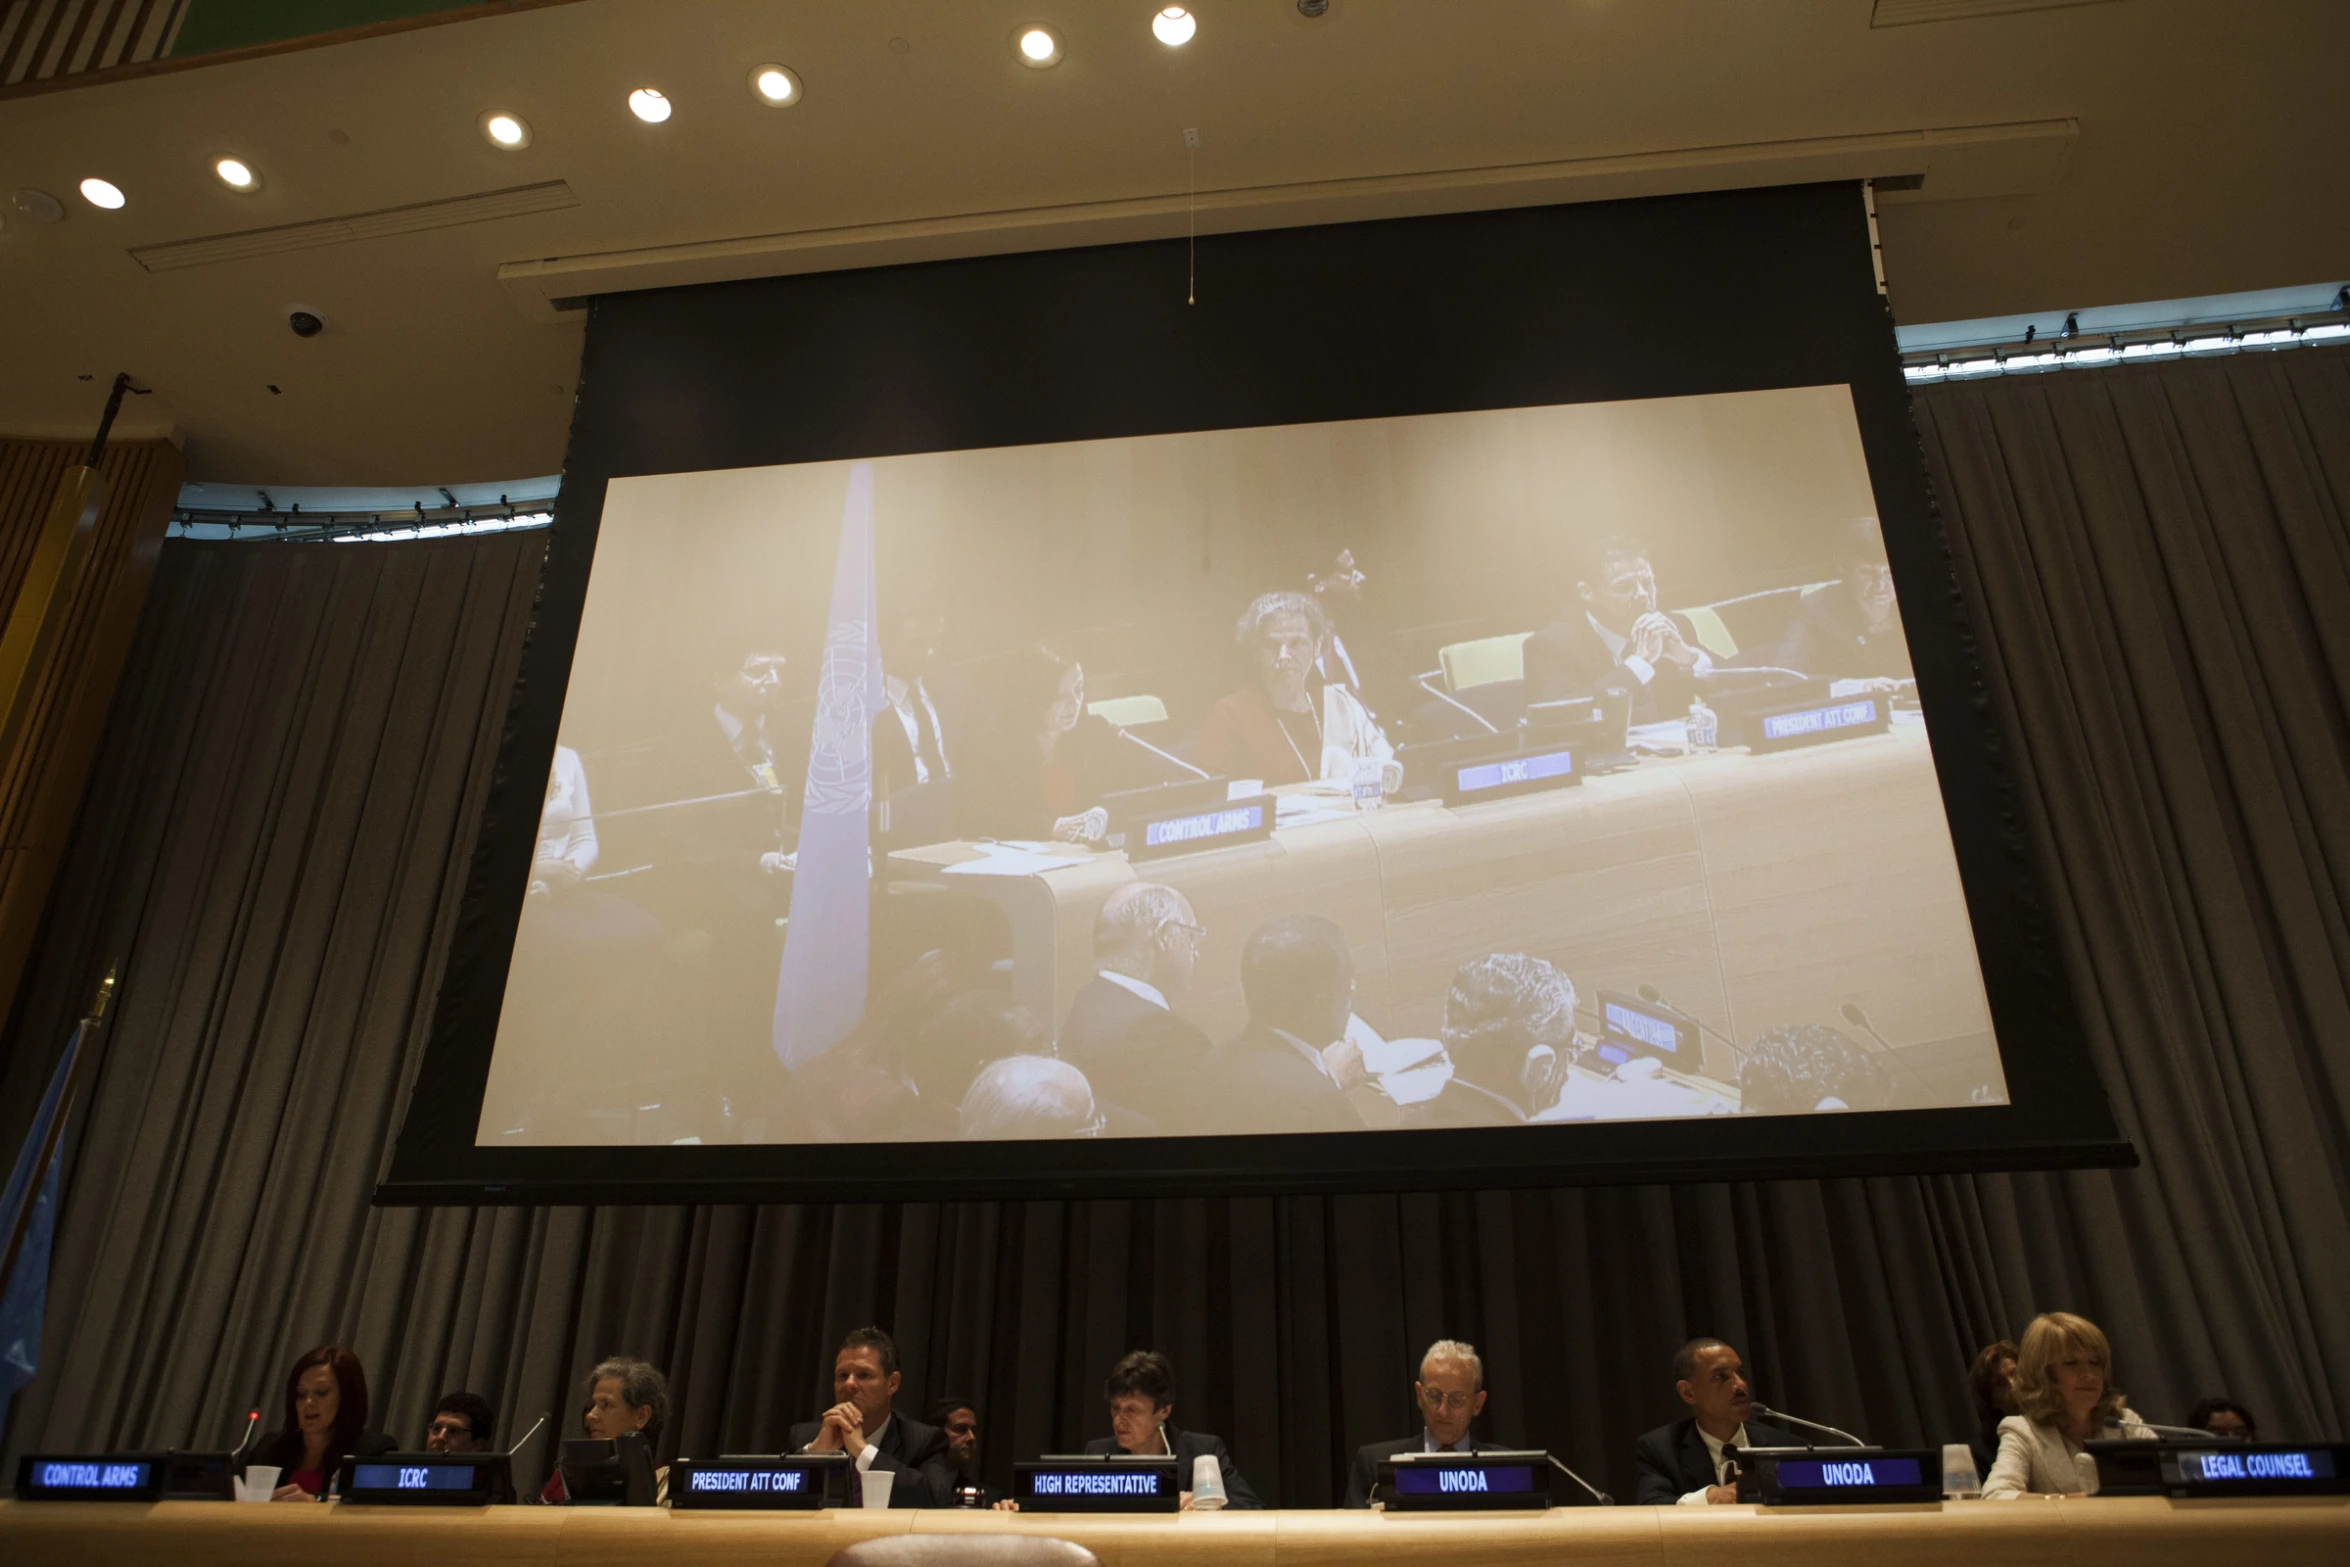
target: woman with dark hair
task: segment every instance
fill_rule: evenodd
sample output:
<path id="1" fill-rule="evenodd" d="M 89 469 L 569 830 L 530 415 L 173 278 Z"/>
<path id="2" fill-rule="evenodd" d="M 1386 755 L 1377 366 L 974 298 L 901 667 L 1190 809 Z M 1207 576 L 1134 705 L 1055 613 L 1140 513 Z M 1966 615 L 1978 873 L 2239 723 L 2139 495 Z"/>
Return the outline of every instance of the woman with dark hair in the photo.
<path id="1" fill-rule="evenodd" d="M 1086 710 L 1083 666 L 1041 644 L 1012 654 L 998 673 L 994 725 L 956 778 L 959 830 L 967 837 L 1099 843 L 1107 833 L 1107 817 L 1099 802 L 1113 774 L 1114 727 Z"/>
<path id="2" fill-rule="evenodd" d="M 369 1398 L 364 1370 L 354 1352 L 340 1345 L 323 1345 L 303 1354 L 295 1363 L 286 1381 L 282 1426 L 265 1436 L 247 1463 L 277 1467 L 280 1482 L 271 1499 L 278 1501 L 311 1500 L 323 1494 L 335 1483 L 345 1457 L 368 1457 L 396 1450 L 397 1444 L 388 1435 L 367 1429 Z"/>
<path id="3" fill-rule="evenodd" d="M 2020 1353 L 2017 1343 L 2002 1339 L 1979 1350 L 1969 1369 L 1970 1388 L 1977 1426 L 1970 1443 L 1978 1477 L 1987 1477 L 1992 1471 L 2000 1444 L 1999 1423 L 2006 1417 L 2020 1413 L 2013 1387 Z"/>

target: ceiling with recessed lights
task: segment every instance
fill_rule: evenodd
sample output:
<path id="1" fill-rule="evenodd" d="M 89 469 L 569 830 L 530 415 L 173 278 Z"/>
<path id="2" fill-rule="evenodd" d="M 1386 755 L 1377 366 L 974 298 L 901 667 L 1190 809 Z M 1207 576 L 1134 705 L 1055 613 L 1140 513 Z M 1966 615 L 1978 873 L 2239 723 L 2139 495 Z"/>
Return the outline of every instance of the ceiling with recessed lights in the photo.
<path id="1" fill-rule="evenodd" d="M 694 0 L 586 0 L 124 80 L 93 80 L 0 99 L 0 433 L 86 434 L 116 369 L 156 389 L 126 416 L 126 430 L 173 428 L 198 479 L 289 484 L 440 484 L 549 472 L 561 463 L 581 340 L 580 298 L 598 291 L 1180 233 L 1195 211 L 1200 232 L 1820 178 L 1882 177 L 1885 265 L 1900 320 L 1945 320 L 2318 282 L 2350 269 L 2350 213 L 2328 196 L 2350 135 L 2338 78 L 2350 17 L 2342 0 L 1961 5 L 1900 0 L 1334 0 L 1315 18 L 1291 0 Z M 1689 307 L 1735 322 L 1737 278 Z M 307 339 L 289 329 L 295 311 L 325 323 Z"/>

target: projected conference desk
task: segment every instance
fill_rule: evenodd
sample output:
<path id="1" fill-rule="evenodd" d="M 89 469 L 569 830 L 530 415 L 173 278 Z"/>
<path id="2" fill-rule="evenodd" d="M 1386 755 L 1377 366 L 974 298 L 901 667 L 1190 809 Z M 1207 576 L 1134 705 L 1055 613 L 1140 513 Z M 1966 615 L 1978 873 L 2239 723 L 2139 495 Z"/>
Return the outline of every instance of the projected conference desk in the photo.
<path id="1" fill-rule="evenodd" d="M 1287 913 L 1318 912 L 1344 927 L 1357 967 L 1357 1012 L 1388 1037 L 1437 1035 L 1447 987 L 1458 964 L 1494 952 L 1528 952 L 1561 966 L 1587 1004 L 1600 988 L 1634 992 L 1644 983 L 1740 1045 L 1783 1023 L 1840 1023 L 1839 1007 L 1855 1001 L 1943 1103 L 1964 1099 L 1971 1082 L 1996 1081 L 1987 1010 L 1924 726 L 1905 722 L 1882 734 L 1781 754 L 1661 758 L 1551 792 L 1454 808 L 1430 800 L 1356 813 L 1344 799 L 1326 800 L 1328 818 L 1278 830 L 1270 840 L 1130 865 L 1123 854 L 1072 854 L 1065 867 L 1012 876 L 949 872 L 983 856 L 975 845 L 943 844 L 892 854 L 892 877 L 934 880 L 1000 905 L 1011 924 L 1015 996 L 1056 1029 L 1091 969 L 1091 921 L 1116 888 L 1146 878 L 1184 891 L 1208 933 L 1185 1012 L 1213 1037 L 1229 1037 L 1246 1020 L 1237 971 L 1241 944 L 1262 921 Z M 1736 1080 L 1730 1054 L 1709 1040 L 1704 1075 Z"/>
<path id="2" fill-rule="evenodd" d="M 247 1567 L 272 1562 L 374 1567 L 378 1564 L 569 1564 L 582 1561 L 759 1563 L 766 1567 L 816 1567 L 849 1543 L 880 1535 L 1044 1534 L 1082 1543 L 1108 1567 L 1329 1567 L 1350 1563 L 1589 1563 L 1623 1567 L 1733 1561 L 1740 1567 L 1876 1567 L 1885 1561 L 1955 1567 L 2140 1567 L 2152 1560 L 2231 1559 L 2278 1567 L 2339 1563 L 2350 1546 L 2350 1498 L 2184 1501 L 2149 1498 L 2033 1498 L 1895 1508 L 1630 1507 L 1451 1516 L 1319 1511 L 1060 1517 L 969 1512 L 673 1513 L 663 1509 L 571 1508 L 417 1509 L 215 1503 L 135 1505 L 0 1502 L 0 1554 L 41 1567 L 104 1567 L 165 1560 L 187 1567 Z"/>

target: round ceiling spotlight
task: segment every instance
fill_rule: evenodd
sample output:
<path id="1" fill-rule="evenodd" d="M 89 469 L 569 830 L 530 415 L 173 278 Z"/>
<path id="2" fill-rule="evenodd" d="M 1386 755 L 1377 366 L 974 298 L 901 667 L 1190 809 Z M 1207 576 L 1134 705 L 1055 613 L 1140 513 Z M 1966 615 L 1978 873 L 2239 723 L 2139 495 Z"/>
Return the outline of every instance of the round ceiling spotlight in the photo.
<path id="1" fill-rule="evenodd" d="M 631 92 L 627 100 L 630 111 L 643 122 L 650 124 L 667 122 L 673 111 L 670 100 L 656 88 L 644 87 Z"/>
<path id="2" fill-rule="evenodd" d="M 1063 57 L 1061 43 L 1054 33 L 1042 26 L 1031 26 L 1022 29 L 1015 34 L 1013 42 L 1016 55 L 1023 64 L 1033 68 L 1042 69 L 1058 64 Z"/>
<path id="3" fill-rule="evenodd" d="M 754 67 L 750 77 L 751 87 L 756 97 L 768 106 L 781 107 L 796 104 L 802 95 L 802 86 L 795 73 L 782 65 L 770 63 Z"/>
<path id="4" fill-rule="evenodd" d="M 90 177 L 80 181 L 79 189 L 84 198 L 93 205 L 106 210 L 118 210 L 126 204 L 126 197 L 118 187 L 102 178 Z"/>
<path id="5" fill-rule="evenodd" d="M 259 187 L 259 177 L 250 166 L 241 160 L 233 157 L 223 157 L 216 161 L 213 171 L 223 184 L 240 193 L 250 193 Z"/>
<path id="6" fill-rule="evenodd" d="M 532 135 L 528 123 L 512 112 L 494 110 L 483 113 L 479 122 L 484 135 L 498 149 L 511 151 L 524 149 L 531 145 Z"/>
<path id="7" fill-rule="evenodd" d="M 1161 43 L 1169 47 L 1180 47 L 1188 43 L 1196 33 L 1196 19 L 1183 6 L 1167 6 L 1153 17 L 1151 25 L 1153 33 Z"/>

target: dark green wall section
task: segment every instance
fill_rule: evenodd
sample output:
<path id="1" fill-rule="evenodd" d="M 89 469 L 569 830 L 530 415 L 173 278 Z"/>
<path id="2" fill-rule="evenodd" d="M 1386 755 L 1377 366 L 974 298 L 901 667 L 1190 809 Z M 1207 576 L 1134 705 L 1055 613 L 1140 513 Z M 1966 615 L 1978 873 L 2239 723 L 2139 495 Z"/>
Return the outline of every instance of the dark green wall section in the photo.
<path id="1" fill-rule="evenodd" d="M 188 13 L 170 54 L 175 58 L 288 41 L 361 26 L 470 7 L 478 0 L 190 0 Z"/>

